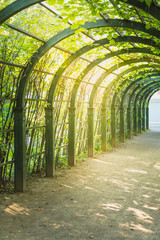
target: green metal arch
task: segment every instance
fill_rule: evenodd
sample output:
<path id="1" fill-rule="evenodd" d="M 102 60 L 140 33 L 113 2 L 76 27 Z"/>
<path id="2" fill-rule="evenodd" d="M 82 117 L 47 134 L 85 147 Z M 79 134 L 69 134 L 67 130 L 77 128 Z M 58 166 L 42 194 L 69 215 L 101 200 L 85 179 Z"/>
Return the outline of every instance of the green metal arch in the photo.
<path id="1" fill-rule="evenodd" d="M 112 86 L 113 88 L 114 83 L 118 82 L 119 78 L 120 78 L 125 75 L 133 71 L 138 70 L 145 68 L 151 68 L 155 67 L 156 68 L 160 68 L 158 67 L 160 66 L 155 64 L 151 66 L 147 65 L 144 65 L 136 66 L 132 68 L 130 68 L 126 70 L 119 74 L 119 75 L 115 80 L 115 81 L 110 84 L 106 89 L 104 93 L 102 103 L 102 107 L 105 108 L 106 103 L 106 99 L 111 88 Z"/>
<path id="2" fill-rule="evenodd" d="M 74 30 L 70 28 L 66 29 L 58 34 L 54 36 L 48 41 L 41 46 L 32 56 L 21 76 L 19 88 L 18 90 L 17 107 L 15 110 L 15 137 L 16 141 L 19 140 L 23 142 L 21 142 L 22 148 L 20 149 L 15 149 L 16 171 L 22 169 L 21 177 L 16 179 L 16 184 L 20 184 L 18 185 L 17 190 L 24 189 L 23 183 L 25 172 L 24 170 L 25 166 L 25 120 L 24 101 L 25 91 L 27 84 L 28 79 L 35 65 L 44 54 L 57 43 L 66 38 L 74 34 L 76 30 L 82 27 L 86 29 L 98 28 L 105 27 L 114 27 L 135 29 L 159 38 L 160 38 L 160 32 L 156 29 L 145 29 L 145 25 L 137 22 L 122 20 L 110 20 L 110 19 L 106 21 L 102 19 L 97 21 L 93 23 L 86 23 L 78 28 Z M 1 22 L 0 23 L 4 22 L 7 19 L 23 9 L 34 4 L 43 1 L 36 1 L 30 0 L 26 1 L 18 0 L 14 3 L 4 9 L 0 12 L 2 18 L 0 18 Z M 53 112 L 51 108 L 47 118 L 46 116 L 48 126 L 48 130 L 53 128 Z M 49 148 L 47 145 L 49 153 L 46 154 L 52 155 L 50 159 L 51 159 L 53 163 L 53 131 L 52 131 L 50 140 L 51 139 Z M 51 97 L 54 96 L 54 92 L 51 87 Z M 146 43 L 150 41 L 152 46 L 153 41 L 146 39 L 145 42 Z M 22 3 L 25 5 L 18 6 L 17 3 Z M 50 169 L 49 172 L 52 172 L 53 169 Z M 8 13 L 5 12 L 7 8 Z M 14 10 L 13 8 L 14 5 Z M 48 166 L 49 168 L 49 163 Z"/>
<path id="3" fill-rule="evenodd" d="M 27 82 L 30 75 L 35 65 L 42 56 L 48 51 L 56 44 L 66 38 L 74 34 L 76 30 L 82 27 L 85 29 L 99 28 L 102 27 L 118 27 L 135 29 L 152 35 L 153 36 L 160 38 L 160 31 L 159 31 L 155 29 L 151 29 L 147 30 L 143 24 L 137 22 L 120 20 L 115 19 L 109 20 L 106 21 L 102 19 L 103 20 L 98 20 L 95 22 L 87 22 L 83 25 L 79 26 L 77 29 L 73 29 L 69 28 L 62 31 L 56 35 L 51 38 L 45 43 L 33 54 L 24 71 L 21 77 L 18 94 L 17 101 L 17 106 L 21 107 L 22 106 L 24 105 L 24 94 Z M 51 89 L 50 92 L 50 96 L 53 95 L 54 84 L 52 83 Z M 154 44 L 152 40 L 148 39 L 145 39 L 145 42 L 149 42 L 153 46 Z M 154 45 L 156 46 L 158 47 L 158 45 Z M 130 39 L 130 37 L 127 38 Z"/>
<path id="4" fill-rule="evenodd" d="M 18 0 L 11 4 L 2 10 L 1 10 L 0 14 L 2 14 L 3 18 L 0 18 L 0 25 L 2 20 L 4 23 L 4 21 L 18 12 L 29 6 L 34 4 L 38 2 L 42 2 L 44 0 L 39 1 L 33 0 L 27 0 L 27 2 L 23 0 Z M 139 1 L 132 0 L 128 0 L 127 2 L 124 0 L 118 0 L 120 1 L 126 3 L 124 4 L 129 4 L 134 6 L 140 9 L 141 9 L 147 13 L 151 15 L 157 19 L 160 20 L 160 7 L 155 5 L 154 2 L 151 2 L 151 4 L 149 8 L 145 2 L 143 2 L 143 3 Z M 28 6 L 23 6 L 24 4 L 27 5 L 28 3 Z M 9 13 L 11 14 L 7 14 L 7 12 Z M 6 9 L 7 7 L 9 8 L 7 9 Z"/>
<path id="5" fill-rule="evenodd" d="M 128 134 L 128 138 L 130 139 L 132 134 L 131 127 L 131 106 L 132 100 L 135 94 L 135 93 L 139 88 L 139 86 L 137 86 L 133 91 L 129 98 L 127 110 L 127 122 Z M 134 129 L 134 134 L 136 135 L 137 133 L 136 128 L 135 130 L 135 126 Z M 135 123 L 135 116 L 133 121 L 134 121 L 134 127 L 136 124 Z M 136 110 L 135 113 L 136 115 Z"/>
<path id="6" fill-rule="evenodd" d="M 133 103 L 134 107 L 134 110 L 137 111 L 137 106 L 138 108 L 138 133 L 141 133 L 142 129 L 142 112 L 141 114 L 142 109 L 143 97 L 144 99 L 147 95 L 148 97 L 148 93 L 152 88 L 155 89 L 155 87 L 159 86 L 160 82 L 159 78 L 158 76 L 157 80 L 153 81 L 149 83 L 143 87 L 141 87 L 139 91 L 138 91 L 136 95 Z M 135 125 L 134 130 L 136 134 L 137 131 L 137 122 L 135 122 Z M 137 119 L 133 120 L 136 121 L 136 120 Z"/>
<path id="7" fill-rule="evenodd" d="M 147 92 L 147 90 L 145 90 L 141 93 L 140 93 L 136 103 L 137 103 L 138 107 L 138 133 L 141 133 L 143 128 L 144 131 L 145 129 L 145 118 L 144 120 L 145 111 L 144 106 L 146 101 L 145 100 L 147 97 L 148 99 L 148 96 L 152 90 L 152 88 L 154 92 L 155 88 L 157 92 L 157 87 L 159 88 L 160 86 L 158 85 L 154 85 L 153 83 L 151 90 L 150 92 L 150 88 Z M 143 105 L 143 109 L 142 107 Z"/>
<path id="8" fill-rule="evenodd" d="M 99 46 L 109 43 L 109 40 L 105 38 L 95 42 L 93 44 L 85 46 L 80 49 L 73 55 L 68 58 L 61 66 L 55 75 L 54 79 L 53 80 L 49 91 L 49 95 L 48 100 L 49 98 L 49 103 L 52 104 L 54 94 L 58 81 L 62 75 L 63 73 L 70 64 L 76 59 L 83 54 Z M 127 41 L 137 43 L 141 42 L 147 45 L 154 46 L 156 47 L 156 43 L 151 40 L 144 41 L 144 39 L 135 37 L 128 37 L 123 36 L 125 37 L 117 37 L 119 38 L 115 39 L 115 42 L 123 42 Z M 112 55 L 108 54 L 109 57 L 114 55 Z M 76 85 L 78 88 L 78 85 L 76 81 Z M 80 79 L 81 81 L 81 76 Z"/>
<path id="9" fill-rule="evenodd" d="M 157 84 L 157 82 L 150 80 L 153 82 L 149 83 L 143 87 L 141 87 L 135 97 L 133 105 L 136 106 L 138 101 L 140 100 L 139 97 L 140 99 L 140 95 L 144 93 L 144 90 L 145 92 L 147 88 L 147 90 L 151 87 L 153 87 L 151 86 Z"/>
<path id="10" fill-rule="evenodd" d="M 112 102 L 111 113 L 111 120 L 112 118 L 111 125 L 111 134 L 112 142 L 112 146 L 115 146 L 116 144 L 116 139 L 115 122 L 115 99 L 117 98 L 114 98 Z M 121 120 L 120 129 L 120 136 L 121 142 L 124 142 L 124 127 L 123 123 L 124 119 L 123 114 L 123 109 L 120 109 L 120 122 Z M 140 88 L 142 87 L 138 85 L 133 91 L 132 95 L 131 95 L 129 100 L 132 101 L 130 100 L 138 89 L 142 89 Z M 136 83 L 135 80 L 132 84 L 131 82 L 131 85 L 135 84 L 141 80 L 139 79 L 137 79 Z M 151 83 L 150 83 L 146 86 L 145 84 L 144 89 L 145 89 L 151 84 L 156 84 L 153 82 Z M 149 81 L 153 81 L 151 78 Z M 142 91 L 140 90 L 139 91 L 138 93 Z M 116 95 L 117 94 L 113 95 L 116 96 Z M 159 82 L 159 77 L 158 80 Z M 140 79 L 143 80 L 145 79 Z M 135 104 L 134 105 L 135 107 Z"/>
<path id="11" fill-rule="evenodd" d="M 71 106 L 69 113 L 69 150 L 68 148 L 69 156 L 69 163 L 70 165 L 74 165 L 75 163 L 75 126 L 76 125 L 75 120 L 75 107 Z M 92 101 L 89 102 L 88 117 L 88 152 L 89 156 L 93 156 L 93 98 Z M 120 67 L 124 66 L 131 63 L 144 62 L 147 60 L 143 58 L 141 59 L 135 59 L 129 60 L 125 62 L 120 63 L 119 66 Z M 107 74 L 107 75 L 115 69 L 117 68 L 117 65 L 112 66 L 109 70 L 104 73 Z M 100 76 L 100 81 L 98 83 L 99 85 L 101 80 L 102 82 L 102 80 Z M 93 92 L 92 90 L 91 96 L 93 97 Z M 97 83 L 93 86 L 95 87 Z M 125 73 L 126 73 L 126 71 L 122 72 Z M 156 67 L 158 66 L 160 65 L 156 65 Z M 159 61 L 158 62 L 159 64 Z M 146 65 L 145 66 L 146 68 Z M 95 95 L 95 92 L 94 93 Z"/>
<path id="12" fill-rule="evenodd" d="M 103 73 L 94 86 L 91 93 L 89 102 L 88 115 L 88 153 L 90 157 L 93 156 L 93 102 L 96 91 L 98 87 L 105 77 L 111 73 L 115 68 L 116 70 L 116 65 L 112 67 L 107 71 Z M 142 59 L 138 59 L 140 60 L 134 59 L 133 61 L 133 59 L 119 64 L 119 68 L 126 65 L 130 63 L 134 63 L 139 61 L 142 62 L 146 60 Z M 107 89 L 104 95 L 105 97 L 107 91 L 107 94 L 110 89 L 110 88 L 107 87 L 106 89 Z M 114 115 L 114 109 L 112 109 L 112 118 Z M 113 145 L 115 145 L 113 141 L 112 144 Z M 126 73 L 126 71 L 122 72 L 125 73 Z M 139 68 L 142 66 L 138 67 Z M 104 98 L 102 101 L 103 102 Z M 111 129 L 113 130 L 112 127 Z M 158 62 L 159 64 L 159 61 Z M 159 65 L 158 66 L 159 68 Z M 113 120 L 114 122 L 114 119 Z"/>
<path id="13" fill-rule="evenodd" d="M 77 92 L 79 88 L 80 84 L 83 80 L 84 78 L 88 73 L 90 71 L 97 65 L 102 62 L 108 59 L 109 58 L 120 55 L 120 54 L 131 53 L 143 53 L 156 55 L 158 56 L 157 54 L 153 53 L 150 49 L 144 48 L 132 48 L 128 49 L 124 49 L 116 51 L 112 53 L 106 54 L 104 58 L 101 58 L 97 59 L 87 66 L 80 75 L 79 79 L 78 80 L 73 87 L 72 93 L 71 96 L 71 101 L 70 105 L 71 107 L 75 107 L 75 102 L 77 94 Z"/>
<path id="14" fill-rule="evenodd" d="M 136 80 L 132 82 L 128 85 L 127 86 L 124 92 L 124 88 L 122 91 L 123 91 L 122 95 L 123 94 L 121 97 L 121 100 L 120 107 L 123 107 L 124 99 L 127 93 L 132 86 L 138 82 L 142 81 L 142 80 L 146 82 L 146 78 L 142 78 L 142 77 L 138 79 L 136 79 Z M 120 91 L 115 91 L 115 93 L 112 99 L 112 107 L 114 107 L 116 100 L 116 98 Z M 123 87 L 127 82 L 132 81 L 127 79 L 126 80 L 122 82 L 119 86 L 119 87 Z M 153 74 L 146 77 L 148 78 L 148 77 L 150 78 L 154 76 L 158 75 L 158 72 L 157 74 Z"/>
<path id="15" fill-rule="evenodd" d="M 149 74 L 146 78 L 141 77 L 133 81 L 130 79 L 128 79 L 122 82 L 122 86 L 123 85 L 127 82 L 130 82 L 129 86 L 128 84 L 125 90 L 123 88 L 122 98 L 121 96 L 120 111 L 120 141 L 123 142 L 124 142 L 124 137 L 125 139 L 124 132 L 124 120 L 123 105 L 125 97 L 130 88 L 134 86 L 135 84 L 136 91 L 141 86 L 137 86 L 137 82 L 138 83 L 142 81 L 145 81 L 145 84 L 150 81 L 151 81 L 151 78 L 156 76 L 160 74 L 157 73 L 151 73 L 153 74 Z M 128 107 L 127 110 L 127 124 L 128 134 L 128 138 L 130 139 L 132 134 L 131 129 L 131 114 L 130 107 Z M 115 101 L 114 99 L 114 104 L 112 104 L 112 109 L 115 104 L 116 99 Z M 115 94 L 115 98 L 117 96 L 116 92 Z M 139 75 L 141 74 L 137 74 L 137 78 Z M 155 80 L 155 79 L 156 78 L 152 79 Z M 134 92 L 134 89 L 133 90 Z M 112 101 L 113 103 L 113 100 Z"/>
<path id="16" fill-rule="evenodd" d="M 133 91 L 131 95 L 130 96 L 128 103 L 128 108 L 130 108 L 132 103 L 132 100 L 135 95 L 135 93 L 139 88 L 139 86 L 137 86 Z"/>
<path id="17" fill-rule="evenodd" d="M 123 107 L 124 101 L 127 93 L 132 86 L 138 82 L 140 82 L 141 80 L 144 81 L 145 84 L 150 81 L 154 81 L 153 82 L 158 78 L 150 79 L 154 76 L 157 76 L 159 74 L 155 74 L 148 76 L 144 79 L 143 77 L 140 81 L 139 80 L 135 80 L 132 85 L 131 83 L 126 89 L 123 94 L 120 105 L 122 105 L 119 107 Z"/>
<path id="18" fill-rule="evenodd" d="M 140 66 L 131 68 L 126 70 L 119 74 L 119 75 L 115 80 L 115 81 L 110 84 L 106 89 L 103 95 L 102 104 L 102 119 L 104 127 L 102 129 L 102 147 L 103 151 L 106 151 L 106 144 L 105 127 L 106 129 L 105 124 L 105 115 L 106 109 L 105 111 L 106 107 L 106 100 L 109 92 L 114 85 L 115 82 L 118 82 L 119 78 L 135 70 L 141 69 L 144 68 L 150 68 L 150 66 L 142 65 Z M 130 115 L 130 110 L 131 100 L 134 95 L 133 93 L 131 98 L 130 96 L 128 107 L 128 115 Z M 111 114 L 112 114 L 111 119 L 112 117 L 114 122 L 114 109 L 112 109 Z M 127 121 L 128 126 L 130 125 L 130 121 L 129 116 Z M 128 132 L 129 138 L 131 137 L 131 132 Z M 159 65 L 154 65 L 154 67 L 159 67 Z M 115 142 L 112 142 L 113 147 L 115 144 Z M 115 130 L 111 129 L 112 132 L 115 132 L 113 131 Z"/>
<path id="19" fill-rule="evenodd" d="M 16 107 L 14 111 L 14 116 L 15 122 L 14 126 L 15 134 L 15 143 L 21 142 L 21 149 L 15 148 L 15 170 L 18 174 L 15 180 L 15 188 L 19 191 L 24 191 L 26 183 L 24 180 L 26 172 L 25 169 L 26 159 L 26 155 L 25 151 L 26 147 L 25 138 L 25 117 L 24 102 L 24 98 L 25 90 L 29 76 L 35 65 L 40 58 L 53 46 L 60 41 L 69 36 L 73 34 L 77 30 L 71 30 L 70 28 L 61 32 L 42 45 L 38 50 L 31 58 L 22 74 L 18 91 L 18 95 L 17 100 Z M 53 148 L 54 144 L 53 119 L 54 113 L 52 107 L 46 109 L 46 136 L 48 133 L 48 137 L 46 139 L 46 172 L 47 176 L 53 176 L 55 173 L 54 165 L 53 161 L 54 157 L 54 150 Z M 85 23 L 86 29 L 90 27 L 97 27 L 97 23 L 101 23 L 100 28 L 103 22 L 106 27 L 106 21 L 99 20 L 95 23 Z M 23 169 L 23 171 L 19 173 L 19 169 Z M 115 21 L 118 23 L 120 21 Z"/>
<path id="20" fill-rule="evenodd" d="M 46 1 L 44 0 L 26 0 L 28 1 L 21 0 L 17 0 L 0 11 L 0 24 L 1 24 L 14 15 L 19 12 L 23 10 L 28 7 L 41 2 Z"/>
<path id="21" fill-rule="evenodd" d="M 93 156 L 93 136 L 92 138 L 93 134 L 93 98 L 90 105 L 89 104 L 88 115 L 88 124 L 89 122 L 88 129 L 89 129 L 88 134 L 88 146 L 89 156 Z M 110 90 L 110 87 L 107 86 L 106 91 L 104 93 L 102 103 L 102 118 L 104 119 L 105 113 L 105 104 L 107 95 Z M 128 69 L 124 71 L 118 76 L 116 80 L 120 78 L 122 76 L 136 69 L 140 69 L 147 66 L 142 65 L 135 68 Z M 105 152 L 105 136 L 104 131 L 105 133 L 105 126 L 102 130 L 103 139 L 102 142 L 102 148 Z M 114 118 L 114 111 L 112 108 L 112 117 Z M 154 67 L 159 67 L 159 65 L 154 65 Z M 112 141 L 112 145 L 115 145 L 114 141 L 113 143 Z M 104 124 L 105 120 L 104 120 L 102 120 Z M 114 132 L 113 130 L 112 128 L 112 132 Z M 148 65 L 147 67 L 149 67 Z M 114 119 L 112 120 L 114 121 Z M 113 87 L 113 84 L 112 85 Z"/>
<path id="22" fill-rule="evenodd" d="M 147 93 L 147 95 L 150 88 L 152 90 L 153 87 L 153 90 L 158 87 L 160 83 L 158 79 L 159 84 L 158 82 L 158 86 L 156 82 L 153 82 L 149 84 L 147 85 L 149 86 L 145 86 L 136 94 L 133 105 L 134 105 L 134 109 L 135 113 L 133 114 L 137 115 L 136 110 L 137 112 L 137 106 L 139 101 L 138 112 L 138 133 L 141 133 L 141 103 L 142 105 L 141 100 L 141 94 L 143 94 L 142 97 Z M 137 118 L 135 115 L 134 124 L 134 129 L 136 135 L 137 132 Z"/>
<path id="23" fill-rule="evenodd" d="M 146 105 L 147 103 L 147 106 L 148 108 L 149 102 L 154 93 L 158 91 L 159 90 L 160 90 L 160 89 L 156 89 L 155 90 L 152 94 L 151 92 L 151 97 L 150 95 L 147 97 L 145 101 L 147 101 Z"/>
<path id="24" fill-rule="evenodd" d="M 124 114 L 123 110 L 124 100 L 127 93 L 131 87 L 132 87 L 136 84 L 142 81 L 146 84 L 149 82 L 154 81 L 158 81 L 156 80 L 160 77 L 154 78 L 152 78 L 158 75 L 160 74 L 152 74 L 148 76 L 145 79 L 141 77 L 142 78 L 137 79 L 128 86 L 127 87 L 124 92 L 123 92 L 121 101 L 120 106 L 120 141 L 123 142 L 124 142 L 125 135 L 124 134 Z M 128 138 L 131 138 L 131 122 L 130 115 L 131 113 L 129 108 L 127 108 L 127 124 L 128 134 Z M 138 85 L 137 87 L 135 86 L 137 89 Z M 140 85 L 139 88 L 141 87 Z M 134 92 L 134 89 L 133 90 Z"/>
<path id="25" fill-rule="evenodd" d="M 116 70 L 117 65 L 115 65 L 109 69 L 109 70 L 103 73 L 94 86 L 91 93 L 90 98 L 89 104 L 91 108 L 93 105 L 93 103 L 96 91 L 97 90 L 99 86 L 106 77 L 115 70 Z M 149 62 L 149 58 L 148 61 L 147 60 L 146 58 L 142 58 L 140 59 L 135 59 L 129 60 L 125 62 L 119 64 L 118 67 L 119 68 L 129 64 L 141 62 L 146 62 L 144 61 L 148 62 Z M 153 61 L 159 63 L 159 61 L 155 59 L 155 61 Z"/>

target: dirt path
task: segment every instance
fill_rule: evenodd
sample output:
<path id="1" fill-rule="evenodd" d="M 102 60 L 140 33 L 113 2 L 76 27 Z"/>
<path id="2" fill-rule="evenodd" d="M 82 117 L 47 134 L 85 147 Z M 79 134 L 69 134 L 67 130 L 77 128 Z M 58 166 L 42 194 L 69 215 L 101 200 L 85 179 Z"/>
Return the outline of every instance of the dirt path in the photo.
<path id="1" fill-rule="evenodd" d="M 124 144 L 113 152 L 99 155 L 92 159 L 89 159 L 73 168 L 65 171 L 63 175 L 53 179 L 39 179 L 29 185 L 29 191 L 23 194 L 0 195 L 0 239 L 19 240 L 82 240 L 92 239 L 99 240 L 118 240 L 123 239 L 144 240 L 160 240 L 160 234 L 160 155 L 160 132 L 149 131 L 139 136 L 138 136 Z"/>

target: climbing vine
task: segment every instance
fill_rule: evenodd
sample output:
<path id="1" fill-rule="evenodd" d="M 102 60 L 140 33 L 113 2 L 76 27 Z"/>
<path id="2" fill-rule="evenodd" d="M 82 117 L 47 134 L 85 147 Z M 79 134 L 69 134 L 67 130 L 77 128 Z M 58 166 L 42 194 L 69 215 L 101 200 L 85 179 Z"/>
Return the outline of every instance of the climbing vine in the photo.
<path id="1" fill-rule="evenodd" d="M 16 105 L 18 90 L 21 78 L 26 66 L 30 62 L 32 55 L 48 42 L 54 36 L 58 36 L 63 30 L 68 29 L 75 30 L 74 34 L 60 41 L 39 59 L 30 76 L 26 88 L 25 96 L 26 148 L 27 170 L 28 180 L 32 174 L 44 175 L 46 166 L 45 149 L 45 130 L 46 126 L 45 117 L 45 109 L 49 106 L 48 101 L 49 90 L 56 76 L 58 75 L 58 82 L 54 96 L 54 136 L 55 140 L 54 144 L 55 154 L 54 159 L 57 168 L 67 166 L 68 162 L 68 153 L 69 137 L 68 139 L 70 102 L 73 97 L 72 94 L 78 85 L 75 101 L 76 113 L 76 150 L 77 159 L 80 159 L 86 156 L 88 145 L 88 109 L 95 108 L 93 133 L 95 138 L 94 147 L 97 152 L 101 152 L 101 113 L 102 102 L 105 94 L 106 102 L 106 137 L 107 141 L 106 145 L 109 149 L 111 145 L 111 138 L 112 98 L 116 92 L 121 91 L 115 102 L 117 141 L 120 142 L 120 113 L 119 108 L 122 95 L 129 81 L 136 81 L 136 76 L 146 79 L 149 73 L 159 72 L 160 41 L 159 34 L 160 27 L 158 19 L 150 10 L 152 5 L 159 9 L 159 1 L 143 0 L 138 0 L 134 1 L 130 0 L 109 1 L 95 0 L 49 0 L 25 9 L 10 18 L 0 27 L 1 35 L 1 50 L 0 75 L 1 79 L 0 86 L 0 145 L 2 146 L 0 150 L 0 182 L 2 187 L 6 188 L 8 182 L 14 180 L 14 109 Z M 114 21 L 114 19 L 125 23 L 130 21 L 134 24 L 141 24 L 142 28 L 136 29 L 127 28 L 120 25 L 92 28 L 87 30 L 84 25 L 87 22 L 95 23 L 98 19 L 103 19 L 105 23 Z M 2 0 L 2 4 L 0 8 L 5 7 L 14 1 L 10 0 L 6 1 Z M 126 79 L 128 81 L 122 88 L 121 85 Z M 124 101 L 126 105 L 129 98 L 129 94 Z M 74 60 L 68 63 L 68 59 L 72 59 L 74 55 Z M 99 42 L 105 39 L 104 45 Z M 127 113 L 125 108 L 125 117 L 126 119 Z M 121 53 L 124 48 L 127 51 Z M 91 102 L 91 96 L 95 97 Z M 143 6 L 148 8 L 144 11 Z M 89 50 L 82 51 L 85 48 Z M 133 71 L 127 72 L 128 69 Z M 83 54 L 79 54 L 81 50 Z M 145 53 L 143 49 L 147 50 Z"/>

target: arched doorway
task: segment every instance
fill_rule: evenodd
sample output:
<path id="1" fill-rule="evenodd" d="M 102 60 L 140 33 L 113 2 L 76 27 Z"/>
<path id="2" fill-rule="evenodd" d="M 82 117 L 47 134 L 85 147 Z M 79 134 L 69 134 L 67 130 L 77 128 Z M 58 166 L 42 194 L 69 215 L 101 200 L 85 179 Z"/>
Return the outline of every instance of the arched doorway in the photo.
<path id="1" fill-rule="evenodd" d="M 157 91 L 152 97 L 150 100 L 149 105 L 149 128 L 152 130 L 158 130 L 158 128 L 160 132 L 160 91 Z"/>

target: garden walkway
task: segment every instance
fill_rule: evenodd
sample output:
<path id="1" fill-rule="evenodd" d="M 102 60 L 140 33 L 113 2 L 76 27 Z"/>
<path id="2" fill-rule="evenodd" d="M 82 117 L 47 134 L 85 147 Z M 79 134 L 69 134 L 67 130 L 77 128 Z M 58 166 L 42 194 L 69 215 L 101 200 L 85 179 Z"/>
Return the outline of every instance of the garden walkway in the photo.
<path id="1" fill-rule="evenodd" d="M 31 240 L 85 240 L 89 239 L 102 240 L 118 240 L 122 239 L 143 240 L 160 240 L 160 140 L 160 133 L 154 130 L 135 137 L 112 152 L 100 155 L 77 164 L 77 166 L 60 172 L 58 177 L 52 179 L 40 178 L 30 183 L 28 192 L 23 194 L 22 193 L 6 194 L 0 196 L 0 239 Z"/>

